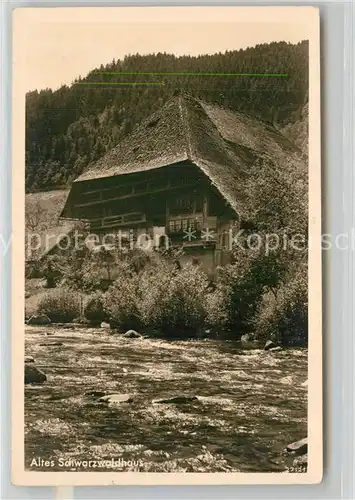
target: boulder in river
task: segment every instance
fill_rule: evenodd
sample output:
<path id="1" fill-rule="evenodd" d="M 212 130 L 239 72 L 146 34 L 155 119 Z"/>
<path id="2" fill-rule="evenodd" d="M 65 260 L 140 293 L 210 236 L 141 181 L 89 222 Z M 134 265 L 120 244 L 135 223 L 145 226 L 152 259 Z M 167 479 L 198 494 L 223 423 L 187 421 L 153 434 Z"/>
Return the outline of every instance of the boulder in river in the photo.
<path id="1" fill-rule="evenodd" d="M 110 328 L 110 324 L 106 322 L 102 322 L 100 325 L 101 328 L 108 328 L 108 329 Z"/>
<path id="2" fill-rule="evenodd" d="M 243 334 L 240 339 L 242 343 L 246 343 L 251 342 L 252 338 L 249 334 Z"/>
<path id="3" fill-rule="evenodd" d="M 97 398 L 105 396 L 107 394 L 103 391 L 98 391 L 94 390 L 86 393 L 86 395 L 92 397 Z"/>
<path id="4" fill-rule="evenodd" d="M 196 396 L 191 396 L 179 395 L 181 396 L 176 396 L 169 398 L 164 399 L 156 400 L 153 401 L 154 404 L 184 404 L 189 403 L 194 401 L 198 401 L 198 397 Z"/>
<path id="5" fill-rule="evenodd" d="M 134 330 L 127 330 L 122 336 L 125 338 L 142 338 L 142 335 L 137 332 Z"/>
<path id="6" fill-rule="evenodd" d="M 123 403 L 129 403 L 133 401 L 133 399 L 131 395 L 127 394 L 108 394 L 110 395 L 103 396 L 99 398 L 99 402 L 115 405 Z"/>
<path id="7" fill-rule="evenodd" d="M 28 363 L 35 363 L 35 359 L 31 356 L 25 356 L 25 364 Z"/>
<path id="8" fill-rule="evenodd" d="M 30 384 L 34 383 L 39 384 L 43 383 L 47 380 L 47 376 L 41 370 L 36 367 L 34 363 L 25 363 L 25 384 Z"/>
<path id="9" fill-rule="evenodd" d="M 278 347 L 276 343 L 275 342 L 271 340 L 267 340 L 265 344 L 264 351 L 269 350 L 273 348 Z"/>
<path id="10" fill-rule="evenodd" d="M 298 441 L 294 442 L 290 444 L 286 447 L 286 450 L 290 453 L 298 455 L 303 455 L 307 453 L 308 449 L 308 442 L 307 438 L 305 438 Z"/>
<path id="11" fill-rule="evenodd" d="M 27 324 L 32 325 L 46 325 L 51 323 L 51 321 L 49 317 L 44 314 L 40 315 L 33 315 L 28 319 Z"/>
<path id="12" fill-rule="evenodd" d="M 290 385 L 294 383 L 294 377 L 291 375 L 283 377 L 284 378 L 279 379 L 280 383 L 287 385 Z"/>
<path id="13" fill-rule="evenodd" d="M 52 342 L 44 343 L 40 343 L 39 346 L 44 347 L 55 347 L 62 346 L 63 344 L 63 342 L 59 342 L 59 341 L 57 342 Z"/>
<path id="14" fill-rule="evenodd" d="M 283 350 L 284 349 L 280 346 L 275 346 L 277 347 L 273 347 L 267 350 L 271 351 L 269 352 L 278 352 Z"/>

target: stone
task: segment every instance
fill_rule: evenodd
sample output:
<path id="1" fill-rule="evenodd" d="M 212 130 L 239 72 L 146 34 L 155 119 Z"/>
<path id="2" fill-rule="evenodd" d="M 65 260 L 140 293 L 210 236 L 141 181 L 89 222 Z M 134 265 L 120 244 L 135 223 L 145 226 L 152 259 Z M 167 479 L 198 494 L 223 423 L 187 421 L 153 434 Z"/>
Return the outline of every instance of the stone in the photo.
<path id="1" fill-rule="evenodd" d="M 48 343 L 40 343 L 39 346 L 50 347 L 62 346 L 63 344 L 63 342 L 50 342 Z"/>
<path id="2" fill-rule="evenodd" d="M 35 383 L 40 384 L 46 381 L 47 380 L 47 376 L 39 369 L 32 363 L 25 363 L 25 374 L 24 381 L 25 379 L 25 384 L 30 384 Z"/>
<path id="3" fill-rule="evenodd" d="M 198 401 L 198 397 L 196 396 L 188 396 L 180 395 L 182 396 L 177 396 L 165 399 L 155 400 L 152 402 L 155 404 L 184 404 L 189 403 L 194 401 Z"/>
<path id="4" fill-rule="evenodd" d="M 90 391 L 85 394 L 88 396 L 98 398 L 105 396 L 106 393 L 102 391 L 97 391 L 93 390 L 95 391 Z"/>
<path id="5" fill-rule="evenodd" d="M 271 352 L 279 352 L 283 350 L 284 349 L 280 346 L 275 346 L 277 347 L 272 347 L 269 349 L 267 349 Z"/>
<path id="6" fill-rule="evenodd" d="M 47 399 L 51 401 L 59 401 L 64 399 L 68 399 L 73 395 L 69 392 L 57 392 L 59 393 L 54 393 L 50 395 Z"/>
<path id="7" fill-rule="evenodd" d="M 123 403 L 129 403 L 133 401 L 132 396 L 128 394 L 111 394 L 99 398 L 99 402 L 111 404 L 116 405 Z"/>
<path id="8" fill-rule="evenodd" d="M 122 336 L 125 338 L 142 338 L 142 335 L 137 332 L 134 330 L 127 330 Z"/>
<path id="9" fill-rule="evenodd" d="M 81 317 L 77 318 L 76 317 L 73 321 L 73 325 L 74 324 L 76 328 L 84 328 L 90 325 L 91 325 L 91 323 L 88 319 Z"/>
<path id="10" fill-rule="evenodd" d="M 28 363 L 35 363 L 35 359 L 31 356 L 25 356 L 25 364 Z"/>
<path id="11" fill-rule="evenodd" d="M 51 321 L 48 316 L 44 315 L 33 315 L 28 319 L 27 324 L 32 325 L 46 325 L 51 323 Z"/>
<path id="12" fill-rule="evenodd" d="M 287 385 L 290 385 L 294 383 L 294 378 L 290 375 L 291 376 L 287 376 L 280 379 L 280 383 Z"/>
<path id="13" fill-rule="evenodd" d="M 100 326 L 102 328 L 110 328 L 110 324 L 105 322 L 102 322 Z"/>
<path id="14" fill-rule="evenodd" d="M 304 438 L 304 439 L 294 442 L 290 444 L 286 447 L 287 452 L 298 455 L 304 455 L 308 450 L 308 442 L 307 438 Z"/>
<path id="15" fill-rule="evenodd" d="M 300 385 L 303 387 L 308 387 L 308 379 Z"/>
<path id="16" fill-rule="evenodd" d="M 269 349 L 273 348 L 278 346 L 271 340 L 267 340 L 265 344 L 264 350 L 271 350 Z"/>
<path id="17" fill-rule="evenodd" d="M 258 341 L 259 340 L 255 339 L 254 334 L 250 333 L 246 333 L 248 334 L 243 334 L 240 339 L 241 343 L 246 343 L 244 344 L 251 343 L 257 343 Z"/>

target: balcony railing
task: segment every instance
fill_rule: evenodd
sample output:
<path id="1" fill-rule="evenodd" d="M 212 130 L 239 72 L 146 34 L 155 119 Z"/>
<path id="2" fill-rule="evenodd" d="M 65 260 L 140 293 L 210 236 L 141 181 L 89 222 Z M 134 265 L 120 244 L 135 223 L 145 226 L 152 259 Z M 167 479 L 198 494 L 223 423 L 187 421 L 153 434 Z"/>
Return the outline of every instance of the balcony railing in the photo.
<path id="1" fill-rule="evenodd" d="M 111 227 L 115 227 L 126 226 L 130 224 L 134 225 L 146 222 L 146 214 L 135 212 L 130 213 L 117 215 L 108 216 L 100 218 L 92 219 L 90 220 L 91 229 L 103 229 Z"/>

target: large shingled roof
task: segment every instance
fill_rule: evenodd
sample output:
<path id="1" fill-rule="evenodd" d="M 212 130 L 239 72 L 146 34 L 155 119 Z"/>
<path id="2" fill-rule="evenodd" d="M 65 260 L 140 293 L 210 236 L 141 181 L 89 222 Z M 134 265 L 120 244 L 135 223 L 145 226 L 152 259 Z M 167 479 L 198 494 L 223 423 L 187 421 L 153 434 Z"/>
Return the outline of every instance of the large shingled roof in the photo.
<path id="1" fill-rule="evenodd" d="M 114 148 L 107 153 L 78 178 L 75 183 L 154 169 L 188 160 L 198 166 L 209 178 L 211 182 L 234 209 L 241 214 L 240 207 L 243 196 L 242 180 L 248 171 L 248 167 L 263 155 L 275 162 L 283 162 L 286 168 L 288 161 L 299 162 L 305 168 L 305 158 L 297 147 L 272 126 L 242 113 L 222 108 L 216 105 L 206 103 L 189 95 L 181 94 L 173 97 L 161 108 L 138 126 Z"/>

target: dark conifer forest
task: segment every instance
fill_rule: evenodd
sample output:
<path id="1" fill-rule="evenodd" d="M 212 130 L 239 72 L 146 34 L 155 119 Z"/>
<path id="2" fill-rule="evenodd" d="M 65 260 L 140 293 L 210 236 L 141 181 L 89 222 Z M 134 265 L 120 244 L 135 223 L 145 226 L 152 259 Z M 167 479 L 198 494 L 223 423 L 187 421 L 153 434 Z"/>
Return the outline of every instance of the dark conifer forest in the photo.
<path id="1" fill-rule="evenodd" d="M 84 78 L 79 77 L 69 86 L 64 86 L 54 91 L 50 89 L 32 91 L 27 94 L 26 105 L 26 190 L 30 192 L 68 186 L 90 163 L 94 162 L 132 130 L 134 126 L 164 104 L 177 90 L 181 89 L 207 101 L 247 113 L 281 128 L 300 119 L 302 110 L 308 99 L 308 42 L 304 41 L 296 45 L 284 42 L 257 45 L 255 47 L 211 55 L 191 56 L 176 56 L 165 53 L 146 55 L 134 54 L 93 70 Z M 258 74 L 256 76 L 235 76 L 230 73 Z M 271 76 L 279 73 L 286 76 Z"/>

